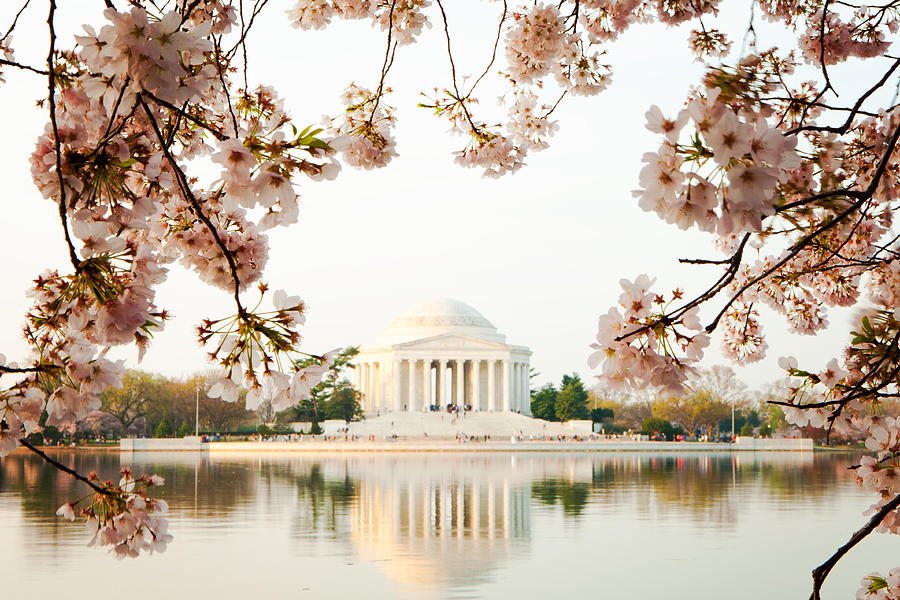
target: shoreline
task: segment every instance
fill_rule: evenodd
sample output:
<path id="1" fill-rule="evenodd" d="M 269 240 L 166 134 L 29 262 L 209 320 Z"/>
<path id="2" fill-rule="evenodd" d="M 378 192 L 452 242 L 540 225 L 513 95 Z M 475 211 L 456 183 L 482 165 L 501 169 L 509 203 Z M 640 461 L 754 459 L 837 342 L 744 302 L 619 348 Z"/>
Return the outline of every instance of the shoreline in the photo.
<path id="1" fill-rule="evenodd" d="M 770 440 L 747 440 L 743 443 L 609 440 L 579 441 L 542 441 L 538 440 L 520 441 L 457 442 L 453 440 L 422 439 L 406 440 L 334 440 L 306 439 L 299 441 L 225 441 L 200 443 L 189 438 L 156 440 L 122 440 L 121 445 L 93 446 L 48 446 L 40 448 L 47 453 L 81 452 L 87 453 L 102 452 L 140 453 L 169 452 L 210 454 L 325 453 L 389 453 L 396 452 L 475 453 L 480 452 L 517 453 L 521 452 L 566 453 L 640 452 L 673 454 L 714 453 L 742 453 L 765 452 L 808 454 L 815 451 L 836 452 L 842 451 L 863 452 L 867 450 L 848 447 L 837 448 L 814 446 L 812 439 Z M 31 453 L 25 448 L 19 447 L 12 453 Z M 748 442 L 768 442 L 761 444 Z"/>
<path id="2" fill-rule="evenodd" d="M 267 441 L 232 441 L 202 442 L 197 436 L 180 439 L 122 439 L 119 448 L 124 452 L 181 451 L 215 453 L 236 453 L 359 452 L 453 452 L 457 453 L 488 452 L 629 452 L 635 451 L 688 453 L 701 452 L 813 452 L 814 446 L 812 439 L 768 439 L 738 438 L 735 443 L 642 441 L 627 439 L 565 440 L 560 441 L 540 440 L 492 440 L 486 441 L 443 439 L 402 438 L 385 440 L 326 438 L 275 439 Z"/>

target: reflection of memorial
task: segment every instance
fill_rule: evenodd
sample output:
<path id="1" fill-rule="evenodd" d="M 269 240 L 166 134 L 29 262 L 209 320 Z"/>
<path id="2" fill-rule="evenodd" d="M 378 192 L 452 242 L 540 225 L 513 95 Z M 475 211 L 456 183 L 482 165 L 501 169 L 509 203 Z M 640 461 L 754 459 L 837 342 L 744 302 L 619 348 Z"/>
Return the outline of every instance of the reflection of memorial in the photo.
<path id="1" fill-rule="evenodd" d="M 456 457 L 431 456 L 418 460 L 379 457 L 354 463 L 350 471 L 360 471 L 358 498 L 351 512 L 351 539 L 363 560 L 371 560 L 403 589 L 415 590 L 418 596 L 427 588 L 433 590 L 437 582 L 444 582 L 440 587 L 462 587 L 487 580 L 493 566 L 515 554 L 527 551 L 530 537 L 529 475 L 508 457 L 485 457 L 480 459 L 459 461 Z"/>

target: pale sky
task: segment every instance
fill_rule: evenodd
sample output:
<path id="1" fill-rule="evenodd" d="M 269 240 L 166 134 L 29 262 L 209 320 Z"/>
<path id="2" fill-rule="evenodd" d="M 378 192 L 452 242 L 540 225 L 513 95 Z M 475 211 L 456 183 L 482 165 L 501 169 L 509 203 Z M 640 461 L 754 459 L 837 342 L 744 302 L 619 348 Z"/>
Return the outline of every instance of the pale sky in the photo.
<path id="1" fill-rule="evenodd" d="M 473 305 L 514 344 L 531 347 L 538 386 L 573 370 L 590 380 L 586 363 L 598 316 L 615 303 L 620 291 L 618 280 L 648 273 L 668 292 L 676 286 L 698 294 L 720 271 L 678 266 L 677 257 L 715 257 L 708 235 L 677 230 L 638 208 L 630 193 L 637 185 L 642 153 L 656 150 L 660 141 L 644 128 L 644 112 L 654 102 L 673 115 L 703 70 L 687 53 L 687 29 L 638 26 L 610 48 L 606 61 L 614 66 L 612 86 L 598 96 L 568 98 L 556 112 L 560 128 L 549 149 L 530 155 L 525 169 L 499 180 L 483 179 L 478 171 L 455 166 L 451 155 L 463 142 L 447 133 L 447 125 L 416 105 L 419 92 L 450 85 L 442 27 L 436 22 L 417 46 L 400 48 L 388 82 L 395 91 L 386 101 L 397 108 L 398 158 L 379 172 L 345 168 L 335 182 L 302 182 L 300 223 L 272 232 L 266 282 L 305 299 L 310 308 L 304 334 L 304 349 L 317 354 L 339 346 L 371 344 L 378 333 L 411 305 L 434 297 L 452 297 Z M 9 71 L 0 93 L 5 118 L 0 156 L 4 169 L 3 195 L 7 218 L 0 222 L 0 236 L 6 249 L 0 293 L 0 351 L 12 360 L 24 356 L 19 326 L 29 305 L 23 293 L 32 278 L 48 267 L 66 268 L 66 255 L 55 206 L 40 197 L 31 180 L 28 159 L 47 116 L 33 105 L 46 94 L 46 80 Z M 288 27 L 280 2 L 274 2 L 250 42 L 251 79 L 278 89 L 297 125 L 316 124 L 323 114 L 340 112 L 339 94 L 350 80 L 374 88 L 384 51 L 382 36 L 363 22 L 343 23 L 322 32 L 302 32 Z M 173 264 L 168 281 L 158 290 L 157 303 L 175 315 L 138 366 L 127 352 L 127 365 L 176 377 L 208 368 L 192 331 L 201 318 L 233 314 L 228 293 L 205 286 L 193 274 Z M 752 387 L 780 377 L 777 358 L 790 353 L 815 369 L 840 352 L 848 314 L 831 314 L 836 331 L 814 338 L 787 334 L 779 317 L 765 320 L 770 349 L 765 361 L 736 371 Z M 489 55 L 496 3 L 461 0 L 449 4 L 458 70 L 471 73 L 482 69 Z M 17 59 L 36 65 L 46 56 L 43 3 L 25 13 L 22 32 L 16 36 Z M 61 2 L 61 47 L 70 47 L 71 35 L 86 18 L 84 2 Z M 750 4 L 743 2 L 722 18 L 739 48 Z M 494 102 L 500 87 L 486 87 L 479 96 L 485 121 L 502 118 Z M 854 79 L 853 64 L 832 71 L 835 81 Z M 715 337 L 705 365 L 723 363 Z M 762 48 L 779 42 L 766 39 L 766 25 L 757 23 Z M 0 6 L 0 26 L 5 27 L 14 6 Z"/>

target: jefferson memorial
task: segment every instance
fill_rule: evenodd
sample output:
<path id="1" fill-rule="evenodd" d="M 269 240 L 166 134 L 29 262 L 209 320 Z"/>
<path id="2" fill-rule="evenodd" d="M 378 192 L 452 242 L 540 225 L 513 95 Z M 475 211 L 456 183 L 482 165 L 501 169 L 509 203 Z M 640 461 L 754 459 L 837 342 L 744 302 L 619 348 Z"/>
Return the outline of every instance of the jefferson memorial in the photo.
<path id="1" fill-rule="evenodd" d="M 472 306 L 454 299 L 436 299 L 417 305 L 393 321 L 376 339 L 374 345 L 360 347 L 354 372 L 356 389 L 362 394 L 361 404 L 365 413 L 370 416 L 387 413 L 423 411 L 486 412 L 503 412 L 530 415 L 529 347 L 507 345 L 505 336 Z"/>

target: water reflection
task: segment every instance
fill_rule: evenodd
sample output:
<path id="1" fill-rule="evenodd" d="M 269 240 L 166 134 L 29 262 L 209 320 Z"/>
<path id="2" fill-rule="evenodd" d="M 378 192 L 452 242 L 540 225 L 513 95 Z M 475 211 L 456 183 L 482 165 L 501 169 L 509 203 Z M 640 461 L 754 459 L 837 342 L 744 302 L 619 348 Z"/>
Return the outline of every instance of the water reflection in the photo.
<path id="1" fill-rule="evenodd" d="M 177 525 L 175 534 L 200 531 L 207 525 L 223 532 L 213 538 L 216 544 L 230 544 L 227 533 L 240 529 L 267 539 L 283 530 L 296 556 L 335 556 L 334 574 L 351 565 L 369 565 L 387 581 L 382 591 L 371 585 L 356 590 L 352 581 L 342 581 L 343 597 L 363 593 L 371 597 L 481 597 L 484 589 L 501 583 L 499 573 L 515 564 L 527 564 L 544 543 L 562 544 L 557 523 L 606 531 L 642 521 L 671 522 L 686 531 L 734 531 L 743 519 L 753 519 L 751 507 L 804 505 L 812 508 L 832 502 L 839 490 L 853 489 L 845 470 L 859 458 L 848 454 L 656 454 L 634 453 L 582 454 L 419 454 L 245 455 L 170 453 L 123 454 L 60 451 L 55 457 L 73 468 L 114 480 L 122 466 L 133 466 L 136 472 L 157 472 L 168 480 L 163 492 Z M 63 502 L 84 493 L 84 487 L 30 455 L 16 453 L 0 461 L 0 526 L 23 518 L 21 546 L 33 564 L 52 563 L 64 572 L 66 554 L 85 553 L 82 529 L 56 519 L 52 513 Z M 625 556 L 610 556 L 606 560 L 625 560 Z M 179 569 L 175 561 L 164 568 Z M 90 560 L 109 560 L 100 554 Z"/>

